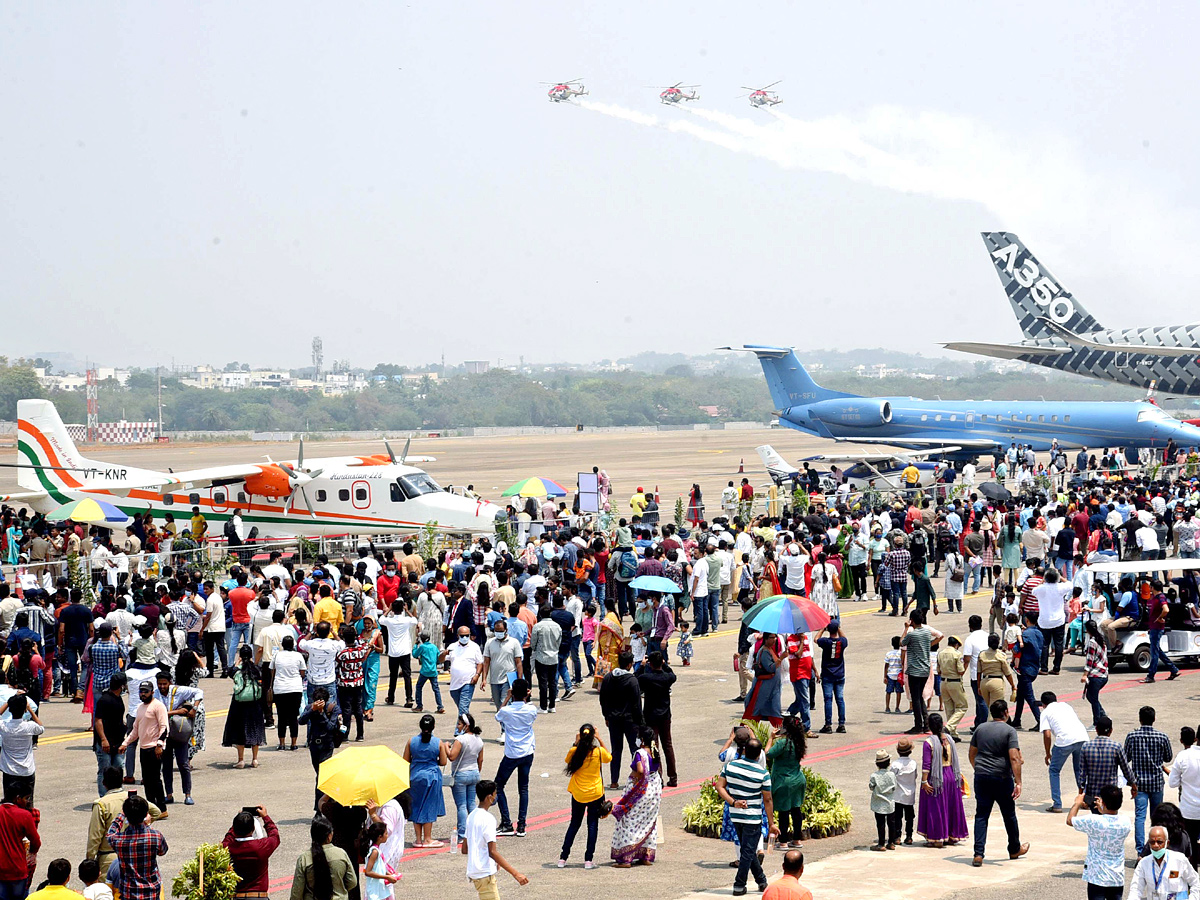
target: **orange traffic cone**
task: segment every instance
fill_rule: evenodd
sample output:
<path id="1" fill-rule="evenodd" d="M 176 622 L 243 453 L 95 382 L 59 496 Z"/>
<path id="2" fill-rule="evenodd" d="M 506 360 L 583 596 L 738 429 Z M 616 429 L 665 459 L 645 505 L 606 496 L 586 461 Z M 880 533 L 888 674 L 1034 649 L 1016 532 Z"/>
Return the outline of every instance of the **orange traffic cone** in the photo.
<path id="1" fill-rule="evenodd" d="M 738 474 L 744 474 L 744 457 L 739 462 Z"/>

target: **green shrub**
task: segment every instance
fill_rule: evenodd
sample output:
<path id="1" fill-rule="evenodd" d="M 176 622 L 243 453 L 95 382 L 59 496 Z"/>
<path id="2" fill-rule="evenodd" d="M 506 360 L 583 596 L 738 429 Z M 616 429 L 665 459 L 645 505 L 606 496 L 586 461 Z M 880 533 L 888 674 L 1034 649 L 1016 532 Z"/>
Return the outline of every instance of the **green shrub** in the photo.
<path id="1" fill-rule="evenodd" d="M 231 858 L 227 849 L 218 844 L 201 844 L 194 855 L 184 865 L 172 883 L 172 896 L 189 900 L 231 900 L 236 892 L 240 878 L 233 870 Z M 199 881 L 199 862 L 202 857 L 204 862 L 202 891 Z"/>

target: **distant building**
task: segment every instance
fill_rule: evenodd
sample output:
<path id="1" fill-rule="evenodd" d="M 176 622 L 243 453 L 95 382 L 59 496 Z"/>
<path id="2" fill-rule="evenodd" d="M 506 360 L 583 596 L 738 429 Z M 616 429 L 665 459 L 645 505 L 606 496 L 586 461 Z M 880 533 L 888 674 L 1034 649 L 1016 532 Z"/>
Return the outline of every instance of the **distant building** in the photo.
<path id="1" fill-rule="evenodd" d="M 475 375 L 487 373 L 490 369 L 490 362 L 486 360 L 475 360 L 473 361 L 464 361 L 463 365 L 467 374 Z"/>

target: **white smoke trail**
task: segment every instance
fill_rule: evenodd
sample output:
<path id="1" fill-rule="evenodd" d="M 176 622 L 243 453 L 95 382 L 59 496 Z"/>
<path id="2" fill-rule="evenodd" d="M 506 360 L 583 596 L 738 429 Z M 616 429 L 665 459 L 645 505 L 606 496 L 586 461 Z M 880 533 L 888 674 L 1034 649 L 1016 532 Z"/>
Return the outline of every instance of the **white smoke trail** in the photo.
<path id="1" fill-rule="evenodd" d="M 598 103 L 585 100 L 576 100 L 577 105 L 585 109 L 637 124 L 659 128 L 676 133 L 688 134 L 692 136 L 735 152 L 746 152 L 747 148 L 743 146 L 743 142 L 725 133 L 702 127 L 686 121 L 678 120 L 666 121 L 656 116 L 635 111 L 613 104 Z"/>

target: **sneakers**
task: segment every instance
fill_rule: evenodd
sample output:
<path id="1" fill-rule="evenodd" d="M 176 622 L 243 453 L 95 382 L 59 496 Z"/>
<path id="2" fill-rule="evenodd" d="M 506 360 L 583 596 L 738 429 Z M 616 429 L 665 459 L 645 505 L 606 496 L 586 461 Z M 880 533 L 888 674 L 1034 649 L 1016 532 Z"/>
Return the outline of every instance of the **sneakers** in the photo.
<path id="1" fill-rule="evenodd" d="M 563 694 L 562 699 L 567 700 L 574 696 L 576 692 L 576 687 L 572 686 Z"/>
<path id="2" fill-rule="evenodd" d="M 846 729 L 844 724 L 839 724 L 836 729 L 835 728 L 836 733 L 842 734 L 846 734 Z"/>
<path id="3" fill-rule="evenodd" d="M 526 828 L 526 824 L 522 822 L 518 822 L 516 827 L 513 833 L 514 836 L 523 838 L 527 836 Z"/>
<path id="4" fill-rule="evenodd" d="M 594 864 L 592 860 L 587 860 L 584 864 L 584 869 L 589 870 L 594 869 Z"/>
<path id="5" fill-rule="evenodd" d="M 514 835 L 515 830 L 511 822 L 501 822 L 497 829 L 497 835 Z"/>
<path id="6" fill-rule="evenodd" d="M 556 864 L 557 868 L 565 868 L 567 864 L 565 859 L 560 858 Z"/>
<path id="7" fill-rule="evenodd" d="M 551 714 L 555 714 L 558 710 L 554 707 L 550 707 L 547 711 L 547 713 Z"/>
<path id="8" fill-rule="evenodd" d="M 187 796 L 184 801 L 184 805 L 195 805 L 195 802 L 191 796 Z"/>
<path id="9" fill-rule="evenodd" d="M 834 732 L 831 726 L 827 724 L 820 729 L 818 733 L 825 734 L 830 734 Z"/>

